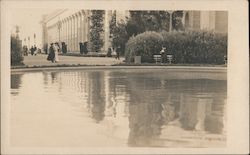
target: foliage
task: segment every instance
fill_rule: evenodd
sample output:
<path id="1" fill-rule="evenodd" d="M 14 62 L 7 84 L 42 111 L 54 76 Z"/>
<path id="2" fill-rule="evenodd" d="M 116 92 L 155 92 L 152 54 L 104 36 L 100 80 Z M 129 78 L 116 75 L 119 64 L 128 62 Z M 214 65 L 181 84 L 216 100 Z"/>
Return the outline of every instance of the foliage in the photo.
<path id="1" fill-rule="evenodd" d="M 219 64 L 223 64 L 224 62 L 224 56 L 227 55 L 227 35 L 206 31 L 187 31 L 185 32 L 163 32 L 161 33 L 163 37 L 163 46 L 166 47 L 167 53 L 166 51 L 163 58 L 165 62 L 167 60 L 166 55 L 169 54 L 173 54 L 174 58 L 174 63 L 192 63 Z"/>
<path id="2" fill-rule="evenodd" d="M 126 45 L 126 49 L 125 56 L 127 62 L 132 62 L 136 54 L 142 56 L 142 62 L 153 62 L 153 54 L 159 54 L 162 46 L 166 47 L 166 51 L 163 55 L 163 62 L 167 62 L 167 55 L 172 54 L 174 59 L 173 63 L 184 63 L 191 64 L 189 63 L 210 64 L 224 64 L 224 58 L 227 54 L 227 35 L 225 34 L 216 33 L 208 31 L 192 31 L 180 32 L 174 31 L 170 33 L 165 31 L 160 33 L 154 32 L 145 32 L 134 37 L 130 38 Z"/>
<path id="3" fill-rule="evenodd" d="M 93 46 L 92 46 L 94 51 L 96 52 L 100 52 L 100 51 L 103 46 L 104 42 L 102 36 L 103 31 L 104 33 L 103 25 L 104 27 L 103 19 L 104 21 L 104 15 L 105 11 L 103 10 L 93 10 L 91 11 L 92 13 L 90 19 L 91 19 L 90 34 L 90 42 L 91 42 Z"/>
<path id="4" fill-rule="evenodd" d="M 134 60 L 134 56 L 141 56 L 141 61 L 144 62 L 153 62 L 153 56 L 154 54 L 158 54 L 162 47 L 162 43 L 163 39 L 160 33 L 155 32 L 151 31 L 147 31 L 149 32 L 145 32 L 129 39 L 126 45 L 125 58 L 127 62 L 131 62 Z"/>
<path id="5" fill-rule="evenodd" d="M 112 57 L 112 53 L 111 48 L 108 48 L 107 57 Z"/>
<path id="6" fill-rule="evenodd" d="M 130 36 L 136 35 L 142 33 L 146 31 L 154 31 L 165 30 L 168 28 L 169 22 L 169 16 L 167 12 L 165 11 L 130 11 L 130 17 L 127 24 L 127 28 L 126 28 L 129 35 Z"/>
<path id="7" fill-rule="evenodd" d="M 113 47 L 117 49 L 120 45 L 121 50 L 120 48 L 121 51 L 119 52 L 121 52 L 120 55 L 124 55 L 126 42 L 128 41 L 129 37 L 126 31 L 126 24 L 122 21 L 116 24 L 118 25 L 113 29 L 113 35 L 112 40 L 113 38 L 112 45 Z"/>
<path id="8" fill-rule="evenodd" d="M 137 35 L 146 31 L 158 31 L 156 32 L 163 31 L 167 31 L 169 30 L 169 26 L 170 14 L 166 11 L 130 11 L 130 17 L 127 23 L 126 30 L 129 36 Z M 183 30 L 184 28 L 181 21 L 183 14 L 183 12 L 181 11 L 176 11 L 171 15 L 173 16 L 172 21 L 172 25 L 174 30 Z"/>
<path id="9" fill-rule="evenodd" d="M 171 15 L 173 16 L 172 21 L 173 29 L 179 31 L 180 30 L 184 30 L 184 26 L 182 22 L 183 12 L 184 11 L 176 11 Z"/>
<path id="10" fill-rule="evenodd" d="M 115 13 L 112 13 L 111 19 L 109 23 L 109 27 L 110 33 L 112 36 L 115 32 L 114 31 L 116 27 L 116 11 L 113 12 Z"/>
<path id="11" fill-rule="evenodd" d="M 11 36 L 11 65 L 22 65 L 23 63 L 22 48 L 21 40 L 17 39 L 19 38 L 15 36 Z"/>

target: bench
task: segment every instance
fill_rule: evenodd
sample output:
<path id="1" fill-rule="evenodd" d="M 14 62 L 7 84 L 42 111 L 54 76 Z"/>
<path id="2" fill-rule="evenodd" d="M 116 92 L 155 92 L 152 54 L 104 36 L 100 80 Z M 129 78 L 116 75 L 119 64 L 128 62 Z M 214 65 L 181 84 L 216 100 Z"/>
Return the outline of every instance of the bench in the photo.
<path id="1" fill-rule="evenodd" d="M 161 62 L 161 55 L 153 55 L 153 57 L 156 63 Z"/>
<path id="2" fill-rule="evenodd" d="M 171 64 L 173 59 L 173 55 L 168 54 L 167 57 L 167 61 L 168 59 L 169 64 Z"/>

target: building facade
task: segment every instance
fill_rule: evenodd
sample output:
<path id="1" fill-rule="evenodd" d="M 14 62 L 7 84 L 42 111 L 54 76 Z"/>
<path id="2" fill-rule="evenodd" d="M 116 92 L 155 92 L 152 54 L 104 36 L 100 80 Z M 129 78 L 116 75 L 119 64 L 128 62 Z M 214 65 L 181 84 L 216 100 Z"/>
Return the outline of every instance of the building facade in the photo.
<path id="1" fill-rule="evenodd" d="M 79 43 L 82 42 L 82 43 L 87 42 L 90 40 L 90 31 L 91 19 L 90 21 L 91 11 L 89 10 L 73 10 L 64 9 L 60 10 L 57 10 L 48 15 L 44 15 L 41 24 L 42 22 L 43 32 L 43 45 L 58 42 L 65 42 L 67 46 L 68 51 L 71 52 L 79 52 L 80 48 Z M 104 16 L 104 31 L 102 35 L 104 42 L 104 46 L 102 50 L 103 51 L 107 51 L 107 50 L 110 45 L 110 38 L 109 23 L 112 17 L 112 15 L 114 11 L 111 10 L 107 11 L 106 9 Z M 116 18 L 117 22 L 124 19 L 127 14 L 128 11 L 118 11 Z"/>
<path id="2" fill-rule="evenodd" d="M 228 15 L 227 11 L 184 11 L 182 21 L 185 28 L 185 29 L 198 30 L 210 30 L 219 33 L 227 33 L 228 31 Z"/>
<path id="3" fill-rule="evenodd" d="M 91 10 L 85 10 L 79 9 L 77 10 L 61 9 L 55 11 L 48 15 L 44 15 L 42 20 L 43 34 L 43 45 L 47 45 L 51 43 L 60 42 L 58 43 L 65 42 L 69 52 L 79 52 L 80 48 L 79 43 L 82 42 L 82 43 L 90 41 L 90 28 L 91 22 L 90 18 L 91 14 Z M 185 29 L 192 30 L 210 30 L 221 33 L 227 33 L 228 25 L 228 15 L 226 11 L 183 11 L 182 22 Z M 103 26 L 104 31 L 102 35 L 104 41 L 104 45 L 101 51 L 106 52 L 111 45 L 110 31 L 109 24 L 113 14 L 115 10 L 105 10 L 104 19 L 104 28 Z M 126 21 L 127 16 L 129 19 L 129 11 L 116 11 L 116 23 L 122 20 Z"/>

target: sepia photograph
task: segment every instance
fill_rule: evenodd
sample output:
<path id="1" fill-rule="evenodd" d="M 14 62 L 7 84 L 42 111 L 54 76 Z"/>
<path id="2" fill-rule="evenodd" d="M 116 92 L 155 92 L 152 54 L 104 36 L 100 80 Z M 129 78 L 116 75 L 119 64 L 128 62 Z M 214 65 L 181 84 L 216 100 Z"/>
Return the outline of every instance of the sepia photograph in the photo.
<path id="1" fill-rule="evenodd" d="M 43 1 L 1 1 L 1 64 L 1 153 L 6 154 L 72 154 L 139 153 L 143 154 L 164 153 L 192 153 L 213 153 L 228 153 L 233 150 L 239 153 L 247 153 L 249 141 L 245 139 L 239 142 L 240 146 L 231 144 L 237 139 L 247 136 L 249 111 L 247 102 L 248 88 L 241 88 L 242 110 L 242 116 L 236 116 L 237 110 L 233 105 L 236 98 L 233 92 L 236 81 L 243 82 L 248 78 L 248 72 L 243 71 L 248 64 L 248 56 L 242 54 L 246 48 L 246 36 L 232 37 L 235 23 L 230 22 L 230 15 L 236 10 L 231 6 L 236 6 L 234 1 L 216 1 L 208 9 L 209 1 L 203 1 L 198 3 L 201 7 L 191 7 L 185 0 L 178 2 L 154 1 L 86 1 Z M 237 57 L 245 63 L 238 75 L 235 68 L 235 52 L 239 52 Z M 232 38 L 236 40 L 242 38 L 242 50 L 238 51 L 231 50 L 239 47 L 232 44 Z M 245 8 L 243 13 L 247 12 L 247 3 L 240 2 L 238 8 Z M 243 117 L 241 127 L 233 123 Z M 216 3 L 225 4 L 225 8 L 216 6 Z M 245 24 L 241 30 L 245 30 L 247 18 L 243 18 Z M 233 73 L 243 79 L 235 77 L 230 78 Z M 189 2 L 194 5 L 197 1 Z M 235 87 L 243 85 L 239 83 Z M 240 135 L 235 138 L 236 133 Z"/>

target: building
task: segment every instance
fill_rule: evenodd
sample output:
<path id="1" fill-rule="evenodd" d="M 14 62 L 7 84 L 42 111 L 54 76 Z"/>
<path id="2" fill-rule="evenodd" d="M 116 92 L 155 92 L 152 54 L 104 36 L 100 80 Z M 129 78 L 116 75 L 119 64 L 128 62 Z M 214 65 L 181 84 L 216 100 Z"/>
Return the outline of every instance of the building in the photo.
<path id="1" fill-rule="evenodd" d="M 80 10 L 82 9 L 77 10 L 61 9 L 62 10 L 57 10 L 47 15 L 44 15 L 42 20 L 41 22 L 43 29 L 43 40 L 42 38 L 43 45 L 52 43 L 57 42 L 64 42 L 68 45 L 67 46 L 69 52 L 79 52 L 80 48 L 79 43 L 82 42 L 88 42 L 90 38 L 90 30 L 91 20 L 90 22 L 91 11 L 89 10 Z M 107 50 L 110 45 L 110 38 L 109 23 L 111 19 L 112 15 L 114 11 L 108 10 L 110 11 L 105 11 L 104 18 L 104 32 L 102 36 L 103 38 L 104 36 L 104 46 L 102 50 L 103 51 L 107 51 Z M 118 11 L 116 18 L 117 18 L 116 21 L 119 21 L 125 19 L 125 16 L 129 13 L 125 11 Z"/>
<path id="2" fill-rule="evenodd" d="M 210 30 L 214 31 L 218 33 L 227 33 L 228 31 L 228 15 L 227 11 L 184 11 L 183 17 L 182 21 L 185 28 L 185 29 L 200 30 Z"/>
<path id="3" fill-rule="evenodd" d="M 42 20 L 43 34 L 43 45 L 49 44 L 53 42 L 65 42 L 67 46 L 68 52 L 79 52 L 80 48 L 79 44 L 80 42 L 84 43 L 89 41 L 90 37 L 90 28 L 91 22 L 90 18 L 91 14 L 91 10 L 73 9 L 75 10 L 63 9 L 59 9 L 47 15 L 44 15 Z M 221 33 L 227 33 L 228 25 L 228 15 L 226 11 L 183 11 L 182 22 L 185 29 L 194 30 L 210 30 Z M 109 26 L 110 21 L 115 10 L 105 10 L 104 19 L 104 32 L 101 36 L 103 37 L 104 41 L 104 48 L 100 51 L 107 52 L 109 47 L 111 46 L 111 42 Z M 129 11 L 116 11 L 116 22 L 123 20 L 126 21 L 126 17 L 129 17 Z M 171 17 L 174 11 L 168 11 L 171 12 Z"/>

